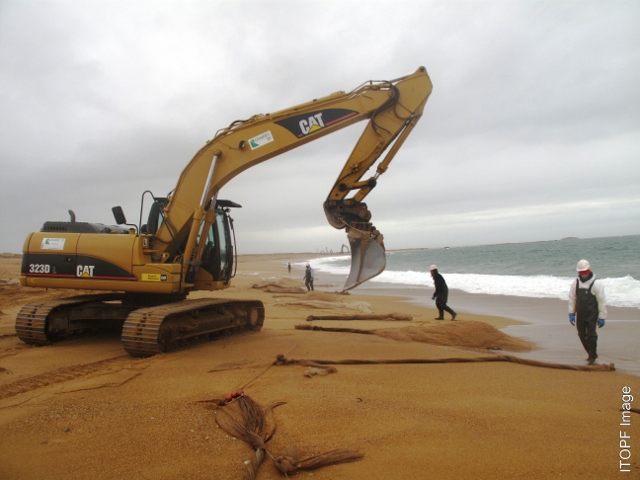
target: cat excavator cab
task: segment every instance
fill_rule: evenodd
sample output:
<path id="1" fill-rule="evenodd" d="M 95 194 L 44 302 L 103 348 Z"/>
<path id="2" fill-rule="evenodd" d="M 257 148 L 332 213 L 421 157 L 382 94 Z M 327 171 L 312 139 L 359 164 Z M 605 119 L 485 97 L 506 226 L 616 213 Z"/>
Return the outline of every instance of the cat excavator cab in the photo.
<path id="1" fill-rule="evenodd" d="M 189 293 L 200 290 L 214 291 L 229 288 L 234 272 L 235 246 L 230 210 L 241 205 L 217 197 L 221 188 L 239 174 L 253 166 L 360 121 L 369 120 L 323 204 L 326 217 L 332 226 L 346 231 L 352 257 L 351 270 L 343 289 L 349 290 L 381 273 L 386 266 L 383 236 L 371 222 L 371 213 L 363 202 L 419 120 L 432 89 L 432 84 L 425 68 L 421 67 L 412 74 L 388 81 L 368 81 L 350 92 L 339 92 L 270 114 L 257 114 L 246 120 L 235 121 L 220 131 L 199 150 L 183 170 L 173 191 L 167 197 L 155 197 L 148 191 L 142 195 L 142 204 L 150 194 L 152 201 L 147 222 L 140 225 L 128 224 L 120 207 L 112 209 L 118 225 L 110 226 L 76 221 L 72 210 L 70 222 L 46 222 L 40 232 L 29 233 L 24 243 L 20 284 L 30 287 L 89 290 L 93 293 L 25 305 L 16 317 L 16 333 L 27 344 L 46 344 L 102 323 L 122 325 L 122 345 L 133 356 L 146 356 L 165 351 L 186 340 L 229 329 L 261 330 L 265 315 L 263 302 L 217 298 L 187 299 Z M 375 173 L 366 179 L 365 174 L 376 164 Z"/>

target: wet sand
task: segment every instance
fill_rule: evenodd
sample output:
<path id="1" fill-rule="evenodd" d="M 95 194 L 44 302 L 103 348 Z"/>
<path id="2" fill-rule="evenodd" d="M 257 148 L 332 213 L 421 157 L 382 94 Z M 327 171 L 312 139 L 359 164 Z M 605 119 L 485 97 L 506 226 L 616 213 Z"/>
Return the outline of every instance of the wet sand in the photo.
<path id="1" fill-rule="evenodd" d="M 450 289 L 449 304 L 456 312 L 503 317 L 517 321 L 518 324 L 503 326 L 502 332 L 530 341 L 538 347 L 534 351 L 517 354 L 525 358 L 572 364 L 584 364 L 586 354 L 578 338 L 575 327 L 570 325 L 567 314 L 567 302 L 559 299 L 518 297 L 512 296 L 470 294 L 459 290 Z M 608 320 L 602 329 L 598 329 L 599 339 L 599 363 L 614 363 L 619 370 L 640 376 L 640 309 L 608 306 Z M 369 294 L 396 295 L 402 294 L 407 296 L 408 301 L 426 307 L 432 306 L 434 302 L 430 300 L 431 290 L 417 287 L 400 288 L 381 284 L 371 287 L 359 287 L 359 291 Z"/>

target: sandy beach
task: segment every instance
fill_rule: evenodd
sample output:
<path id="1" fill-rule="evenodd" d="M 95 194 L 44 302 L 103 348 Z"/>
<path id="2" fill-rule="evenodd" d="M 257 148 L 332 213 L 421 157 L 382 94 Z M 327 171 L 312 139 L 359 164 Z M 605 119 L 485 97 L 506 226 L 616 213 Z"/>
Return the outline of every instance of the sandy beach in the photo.
<path id="1" fill-rule="evenodd" d="M 640 477 L 640 416 L 631 412 L 629 425 L 620 426 L 624 390 L 640 397 L 640 377 L 620 371 L 589 371 L 549 368 L 515 363 L 471 360 L 505 355 L 542 359 L 535 342 L 511 331 L 528 323 L 509 306 L 509 299 L 459 299 L 457 321 L 435 321 L 436 311 L 408 291 L 396 296 L 361 287 L 348 295 L 338 295 L 334 279 L 317 278 L 315 293 L 277 291 L 267 285 L 303 288 L 300 266 L 287 273 L 286 262 L 303 262 L 315 254 L 241 255 L 232 287 L 224 291 L 191 295 L 259 299 L 265 303 L 266 319 L 261 332 L 242 332 L 148 358 L 131 358 L 122 348 L 118 334 L 90 334 L 39 348 L 23 344 L 14 333 L 15 314 L 26 301 L 75 293 L 21 288 L 18 284 L 20 257 L 0 256 L 0 479 L 241 479 L 255 453 L 245 442 L 220 429 L 215 418 L 234 405 L 218 406 L 225 395 L 240 389 L 264 409 L 283 401 L 266 419 L 277 428 L 267 447 L 269 454 L 258 470 L 257 479 L 285 479 L 271 459 L 296 447 L 301 460 L 340 448 L 364 454 L 362 459 L 298 473 L 295 478 L 354 479 L 636 478 Z M 290 360 L 379 361 L 371 364 L 336 363 L 333 372 L 303 364 L 273 365 L 279 354 Z M 383 315 L 411 316 L 412 320 L 306 320 L 309 315 Z M 548 318 L 558 308 L 552 301 L 524 302 L 535 317 L 541 309 Z M 629 436 L 629 472 L 621 472 L 620 431 Z M 360 333 L 295 329 L 296 325 L 364 331 Z M 459 359 L 469 361 L 448 363 L 388 363 L 415 360 Z M 635 312 L 613 312 L 623 317 Z"/>
<path id="2" fill-rule="evenodd" d="M 578 339 L 575 328 L 569 324 L 567 316 L 567 301 L 558 299 L 518 297 L 514 296 L 470 294 L 459 290 L 451 289 L 450 304 L 458 312 L 509 318 L 518 322 L 500 328 L 505 333 L 534 343 L 537 347 L 529 352 L 519 352 L 521 357 L 561 363 L 580 364 L 584 356 L 584 350 Z M 619 371 L 640 376 L 640 349 L 637 342 L 640 337 L 640 309 L 634 308 L 608 306 L 608 316 L 605 328 L 599 331 L 598 349 L 600 363 L 614 363 Z M 379 286 L 371 284 L 358 288 L 359 292 L 370 295 L 402 295 L 410 302 L 423 307 L 431 307 L 433 303 L 430 298 L 431 290 L 426 288 L 412 287 L 400 288 L 383 284 Z"/>

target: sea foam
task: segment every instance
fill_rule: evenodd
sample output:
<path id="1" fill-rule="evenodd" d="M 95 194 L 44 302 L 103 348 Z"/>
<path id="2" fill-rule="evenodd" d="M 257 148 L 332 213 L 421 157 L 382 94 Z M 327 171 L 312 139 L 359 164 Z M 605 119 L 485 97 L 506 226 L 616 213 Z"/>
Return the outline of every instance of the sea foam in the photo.
<path id="1" fill-rule="evenodd" d="M 538 298 L 555 298 L 567 300 L 570 286 L 575 282 L 575 278 L 544 275 L 521 276 L 517 275 L 500 275 L 469 273 L 449 273 L 444 275 L 449 288 L 475 294 L 516 296 Z M 621 278 L 600 278 L 596 280 L 604 284 L 608 305 L 622 307 L 640 308 L 640 282 L 628 275 Z M 375 284 L 387 284 L 398 288 L 403 285 L 433 288 L 433 282 L 430 273 L 410 270 L 404 271 L 386 270 L 369 281 Z M 311 261 L 317 273 L 324 272 L 335 275 L 347 276 L 350 272 L 349 258 L 344 256 L 315 258 Z"/>

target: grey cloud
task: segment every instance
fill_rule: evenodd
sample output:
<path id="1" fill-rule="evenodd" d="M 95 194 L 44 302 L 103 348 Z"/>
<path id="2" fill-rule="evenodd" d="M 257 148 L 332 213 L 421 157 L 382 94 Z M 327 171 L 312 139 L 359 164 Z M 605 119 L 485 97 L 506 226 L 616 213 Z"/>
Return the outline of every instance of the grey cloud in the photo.
<path id="1" fill-rule="evenodd" d="M 147 188 L 162 196 L 173 188 L 183 167 L 207 139 L 234 120 L 276 111 L 340 90 L 349 90 L 370 79 L 392 79 L 426 65 L 435 86 L 422 120 L 367 200 L 377 225 L 390 225 L 384 233 L 389 248 L 553 239 L 562 236 L 600 236 L 638 233 L 640 167 L 634 157 L 639 148 L 640 6 L 637 2 L 562 1 L 306 2 L 196 2 L 21 2 L 10 0 L 0 4 L 0 213 L 13 227 L 0 238 L 0 251 L 19 251 L 26 233 L 38 229 L 44 220 L 66 218 L 68 207 L 77 210 L 79 219 L 110 223 L 112 205 L 122 204 L 130 220 L 138 218 L 141 193 Z M 235 215 L 239 247 L 244 253 L 319 249 L 344 243 L 343 235 L 327 225 L 321 205 L 365 123 L 307 145 L 244 172 L 222 189 L 221 195 L 244 205 Z"/>

